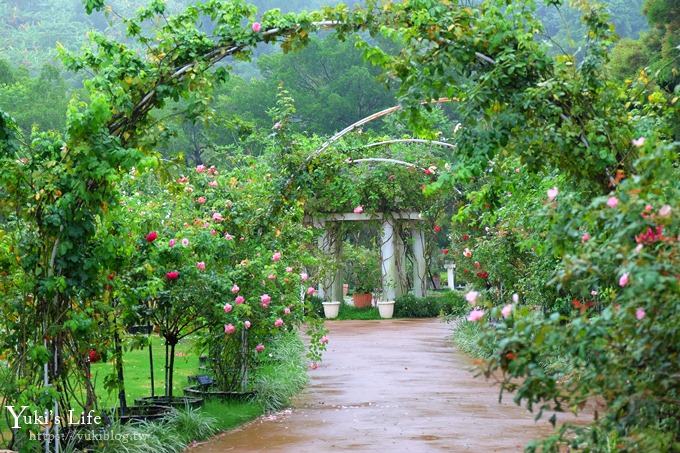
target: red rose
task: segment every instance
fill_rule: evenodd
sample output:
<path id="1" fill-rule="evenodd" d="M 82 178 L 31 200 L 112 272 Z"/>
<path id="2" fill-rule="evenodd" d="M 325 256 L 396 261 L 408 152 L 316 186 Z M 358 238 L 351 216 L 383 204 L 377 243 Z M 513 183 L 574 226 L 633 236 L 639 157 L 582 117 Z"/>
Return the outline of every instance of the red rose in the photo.
<path id="1" fill-rule="evenodd" d="M 445 249 L 447 248 L 443 249 L 442 248 L 442 252 L 445 256 L 446 255 L 449 253 L 449 249 Z"/>
<path id="2" fill-rule="evenodd" d="M 92 349 L 90 349 L 88 353 L 88 357 L 90 362 L 93 363 L 97 362 L 100 360 L 100 356 L 96 350 Z"/>
<path id="3" fill-rule="evenodd" d="M 155 241 L 157 239 L 158 235 L 156 231 L 152 231 L 148 233 L 145 238 L 147 242 L 151 243 Z"/>
<path id="4" fill-rule="evenodd" d="M 436 225 L 434 227 L 434 232 L 437 233 L 441 232 L 442 228 L 440 227 L 442 226 Z"/>
<path id="5" fill-rule="evenodd" d="M 488 278 L 489 274 L 486 272 L 480 272 L 476 274 L 479 278 L 486 279 Z"/>
<path id="6" fill-rule="evenodd" d="M 166 272 L 166 278 L 169 280 L 173 281 L 178 279 L 180 275 L 181 274 L 177 271 Z"/>
<path id="7" fill-rule="evenodd" d="M 463 234 L 462 236 L 462 240 L 465 241 L 469 240 L 470 238 L 471 237 L 467 234 Z"/>
<path id="8" fill-rule="evenodd" d="M 473 264 L 476 269 L 480 269 L 481 268 L 481 264 L 477 261 L 475 261 L 474 264 Z"/>
<path id="9" fill-rule="evenodd" d="M 111 273 L 107 276 L 108 280 L 114 280 L 115 276 L 115 273 L 111 272 L 113 273 Z"/>

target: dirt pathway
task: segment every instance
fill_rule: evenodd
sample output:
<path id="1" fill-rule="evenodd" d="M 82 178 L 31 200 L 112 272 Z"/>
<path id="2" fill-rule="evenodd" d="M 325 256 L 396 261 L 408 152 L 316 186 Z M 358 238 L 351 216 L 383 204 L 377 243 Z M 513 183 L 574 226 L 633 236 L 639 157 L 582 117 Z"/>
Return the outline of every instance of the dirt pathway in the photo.
<path id="1" fill-rule="evenodd" d="M 322 365 L 312 372 L 310 385 L 295 403 L 294 409 L 275 417 L 263 418 L 192 449 L 192 453 L 225 452 L 320 452 L 337 451 L 401 453 L 445 451 L 452 452 L 520 452 L 528 441 L 550 432 L 551 428 L 547 421 L 534 423 L 532 414 L 508 401 L 498 404 L 498 389 L 470 372 L 471 360 L 453 348 L 449 337 L 452 328 L 436 319 L 422 320 L 346 321 L 328 322 L 330 343 Z"/>

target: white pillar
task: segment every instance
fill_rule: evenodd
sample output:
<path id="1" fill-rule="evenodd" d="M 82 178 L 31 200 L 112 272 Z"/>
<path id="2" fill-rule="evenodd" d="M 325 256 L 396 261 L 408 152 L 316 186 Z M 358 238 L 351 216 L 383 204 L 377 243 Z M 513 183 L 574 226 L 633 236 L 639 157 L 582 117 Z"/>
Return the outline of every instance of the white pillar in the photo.
<path id="1" fill-rule="evenodd" d="M 336 271 L 331 283 L 331 301 L 338 301 L 342 302 L 344 300 L 343 287 L 344 278 L 343 265 L 341 261 L 342 249 L 342 238 L 340 237 L 339 224 L 333 231 L 332 239 L 333 237 L 332 249 L 333 259 L 333 263 L 336 267 Z"/>
<path id="2" fill-rule="evenodd" d="M 413 241 L 413 252 L 415 260 L 413 269 L 414 291 L 414 295 L 417 297 L 423 297 L 426 295 L 427 281 L 426 282 L 427 272 L 425 256 L 425 244 L 424 233 L 420 227 L 415 227 L 411 230 Z"/>
<path id="3" fill-rule="evenodd" d="M 381 255 L 382 265 L 381 263 L 383 295 L 386 301 L 392 301 L 396 299 L 397 295 L 397 290 L 399 278 L 398 272 L 396 243 L 395 236 L 396 232 L 393 223 L 389 220 L 385 220 L 382 225 Z"/>
<path id="4" fill-rule="evenodd" d="M 456 266 L 455 263 L 446 263 L 445 267 L 447 270 L 448 286 L 450 290 L 455 290 L 455 270 Z"/>
<path id="5" fill-rule="evenodd" d="M 326 277 L 319 280 L 318 285 L 318 296 L 324 301 L 330 301 L 329 297 L 331 296 L 330 287 L 332 283 L 328 277 Z M 331 243 L 331 236 L 328 230 L 326 228 L 323 234 L 319 237 L 318 241 L 318 245 L 319 249 L 323 251 L 326 255 L 330 255 Z"/>

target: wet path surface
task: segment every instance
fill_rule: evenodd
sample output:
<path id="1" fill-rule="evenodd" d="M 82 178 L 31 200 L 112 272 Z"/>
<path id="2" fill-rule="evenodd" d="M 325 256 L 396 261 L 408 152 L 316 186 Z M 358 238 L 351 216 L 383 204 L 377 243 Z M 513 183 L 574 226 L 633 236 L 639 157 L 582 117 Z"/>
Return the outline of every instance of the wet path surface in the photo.
<path id="1" fill-rule="evenodd" d="M 468 357 L 454 349 L 449 337 L 452 327 L 433 319 L 423 320 L 344 321 L 328 322 L 330 343 L 322 364 L 318 369 L 310 371 L 311 383 L 296 401 L 293 409 L 275 417 L 266 417 L 216 438 L 191 450 L 192 453 L 224 452 L 314 452 L 341 451 L 368 452 L 509 452 L 522 451 L 526 442 L 551 432 L 548 421 L 534 422 L 532 414 L 512 403 L 509 395 L 499 405 L 497 388 L 470 372 L 472 362 Z"/>

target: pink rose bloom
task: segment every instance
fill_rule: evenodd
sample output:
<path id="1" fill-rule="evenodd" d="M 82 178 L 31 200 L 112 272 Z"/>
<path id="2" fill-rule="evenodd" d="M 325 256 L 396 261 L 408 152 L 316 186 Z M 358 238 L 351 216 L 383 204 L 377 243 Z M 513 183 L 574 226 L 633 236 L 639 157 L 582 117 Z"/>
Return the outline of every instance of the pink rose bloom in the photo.
<path id="1" fill-rule="evenodd" d="M 178 178 L 177 182 L 181 184 L 185 184 L 188 183 L 189 180 L 188 177 L 184 176 L 180 176 L 182 177 Z"/>
<path id="2" fill-rule="evenodd" d="M 198 198 L 197 201 L 200 204 L 204 204 L 206 202 L 206 198 L 203 196 L 202 196 Z"/>
<path id="3" fill-rule="evenodd" d="M 170 241 L 169 239 L 168 246 L 171 248 L 175 246 L 176 245 L 176 241 L 175 239 L 171 239 Z"/>
<path id="4" fill-rule="evenodd" d="M 318 364 L 316 362 L 312 362 L 311 364 L 310 362 L 310 367 L 313 371 L 314 370 L 318 368 Z"/>
<path id="5" fill-rule="evenodd" d="M 590 240 L 591 238 L 590 234 L 586 232 L 586 233 L 583 234 L 581 238 L 582 243 L 584 243 Z"/>
<path id="6" fill-rule="evenodd" d="M 592 290 L 590 294 L 592 295 L 590 296 L 597 296 L 598 292 L 596 290 Z"/>
<path id="7" fill-rule="evenodd" d="M 228 233 L 225 233 L 225 236 L 224 236 L 226 240 L 232 240 L 234 239 L 233 236 Z"/>
<path id="8" fill-rule="evenodd" d="M 251 28 L 254 33 L 258 33 L 260 32 L 262 27 L 260 23 L 258 22 L 254 22 L 251 27 Z"/>
<path id="9" fill-rule="evenodd" d="M 212 219 L 217 222 L 220 222 L 224 220 L 221 214 L 216 212 L 212 214 Z"/>
<path id="10" fill-rule="evenodd" d="M 277 262 L 281 260 L 282 254 L 279 252 L 275 252 L 272 256 L 272 261 Z"/>
<path id="11" fill-rule="evenodd" d="M 508 318 L 511 314 L 513 309 L 513 305 L 511 304 L 507 304 L 502 308 L 501 313 L 503 317 L 504 318 Z"/>
<path id="12" fill-rule="evenodd" d="M 218 186 L 218 182 L 214 180 L 212 181 L 211 181 L 207 184 L 211 187 L 216 187 Z"/>
<path id="13" fill-rule="evenodd" d="M 213 229 L 211 231 L 211 235 L 214 236 L 218 235 L 217 234 L 217 230 Z"/>
<path id="14" fill-rule="evenodd" d="M 300 277 L 302 281 L 307 281 L 309 277 L 307 273 L 304 272 L 300 274 Z"/>
<path id="15" fill-rule="evenodd" d="M 225 334 L 231 335 L 232 334 L 237 330 L 233 324 L 226 324 L 224 327 Z"/>
<path id="16" fill-rule="evenodd" d="M 273 125 L 273 129 L 277 130 L 281 129 L 282 125 L 281 122 L 277 122 Z"/>
<path id="17" fill-rule="evenodd" d="M 472 252 L 469 248 L 465 248 L 463 255 L 468 258 L 471 258 L 472 256 Z"/>
<path id="18" fill-rule="evenodd" d="M 278 328 L 279 327 L 283 326 L 284 322 L 281 318 L 277 318 L 275 322 L 274 321 L 274 326 Z"/>
<path id="19" fill-rule="evenodd" d="M 665 218 L 670 217 L 671 211 L 672 210 L 670 205 L 666 204 L 660 208 L 658 213 L 659 217 Z"/>
<path id="20" fill-rule="evenodd" d="M 485 311 L 480 309 L 475 309 L 470 312 L 470 313 L 467 318 L 468 321 L 474 322 L 478 321 L 484 317 Z"/>
<path id="21" fill-rule="evenodd" d="M 277 278 L 275 274 L 269 274 L 268 277 L 269 280 L 275 280 Z"/>
<path id="22" fill-rule="evenodd" d="M 629 281 L 629 273 L 625 273 L 620 277 L 619 281 L 619 285 L 622 287 L 624 287 L 628 285 Z"/>
<path id="23" fill-rule="evenodd" d="M 288 273 L 292 273 L 293 272 L 293 268 L 291 267 L 286 267 L 285 271 Z"/>
<path id="24" fill-rule="evenodd" d="M 518 303 L 519 301 L 519 295 L 516 293 L 515 292 L 512 296 L 512 300 L 514 303 Z"/>
<path id="25" fill-rule="evenodd" d="M 619 202 L 619 200 L 615 197 L 609 197 L 606 203 L 610 208 L 616 208 Z"/>
<path id="26" fill-rule="evenodd" d="M 197 165 L 195 169 L 197 173 L 204 173 L 206 169 L 205 165 Z"/>
<path id="27" fill-rule="evenodd" d="M 189 240 L 187 238 L 183 238 L 181 242 L 182 246 L 187 247 L 189 246 Z"/>
<path id="28" fill-rule="evenodd" d="M 320 344 L 328 344 L 329 340 L 327 336 L 325 335 L 320 338 Z"/>
<path id="29" fill-rule="evenodd" d="M 224 309 L 225 313 L 228 313 L 232 311 L 233 307 L 231 304 L 228 303 L 224 305 Z"/>
<path id="30" fill-rule="evenodd" d="M 307 291 L 305 292 L 309 295 L 313 295 L 318 291 L 313 287 L 308 287 Z"/>
<path id="31" fill-rule="evenodd" d="M 267 294 L 263 294 L 260 298 L 261 304 L 263 307 L 267 308 L 269 305 L 271 301 L 271 297 Z"/>
<path id="32" fill-rule="evenodd" d="M 360 214 L 364 212 L 364 210 L 363 205 L 358 205 L 358 206 L 354 208 L 353 212 L 356 214 Z"/>
<path id="33" fill-rule="evenodd" d="M 553 187 L 547 191 L 547 196 L 549 201 L 551 201 L 551 202 L 555 200 L 559 193 L 559 191 L 557 187 Z"/>
<path id="34" fill-rule="evenodd" d="M 260 353 L 264 351 L 265 349 L 264 345 L 260 343 L 255 348 L 256 352 Z"/>
<path id="35" fill-rule="evenodd" d="M 465 298 L 467 302 L 474 305 L 476 302 L 478 298 L 479 294 L 479 292 L 475 291 L 471 291 L 465 294 Z"/>
<path id="36" fill-rule="evenodd" d="M 642 308 L 638 308 L 636 311 L 636 315 L 635 315 L 637 320 L 642 320 L 646 315 L 646 313 L 644 309 Z"/>
<path id="37" fill-rule="evenodd" d="M 201 261 L 202 262 L 197 262 L 196 265 L 197 269 L 201 270 L 202 271 L 206 269 L 206 265 L 205 262 Z"/>
<path id="38" fill-rule="evenodd" d="M 284 310 L 284 314 L 286 315 L 290 315 L 291 311 L 289 307 L 285 307 Z"/>
<path id="39" fill-rule="evenodd" d="M 245 329 L 249 329 L 251 326 L 251 322 L 249 320 L 245 320 L 247 321 L 244 321 L 244 325 Z"/>
<path id="40" fill-rule="evenodd" d="M 640 137 L 636 139 L 633 139 L 632 142 L 633 146 L 639 148 L 645 145 L 646 139 L 645 137 Z"/>
<path id="41" fill-rule="evenodd" d="M 246 301 L 245 300 L 244 296 L 240 295 L 238 295 L 235 299 L 235 303 L 238 305 L 242 304 Z"/>
<path id="42" fill-rule="evenodd" d="M 231 292 L 234 294 L 238 293 L 240 290 L 239 286 L 236 284 L 234 284 L 231 289 Z"/>

